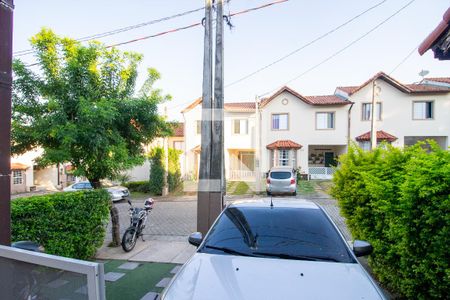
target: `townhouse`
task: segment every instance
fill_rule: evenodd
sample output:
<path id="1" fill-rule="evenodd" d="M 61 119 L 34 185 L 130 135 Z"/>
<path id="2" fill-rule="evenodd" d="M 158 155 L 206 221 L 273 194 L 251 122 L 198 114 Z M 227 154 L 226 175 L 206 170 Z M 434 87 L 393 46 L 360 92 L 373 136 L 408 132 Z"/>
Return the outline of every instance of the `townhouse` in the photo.
<path id="1" fill-rule="evenodd" d="M 283 87 L 271 96 L 256 102 L 226 103 L 224 109 L 224 136 L 226 176 L 228 180 L 255 180 L 272 167 L 283 165 L 299 168 L 301 172 L 308 174 L 313 178 L 330 178 L 338 156 L 346 152 L 349 143 L 354 142 L 364 149 L 370 149 L 370 135 L 372 108 L 372 97 L 376 98 L 375 115 L 375 125 L 378 143 L 384 141 L 400 147 L 407 146 L 426 139 L 433 139 L 443 148 L 449 147 L 450 125 L 450 78 L 428 78 L 413 84 L 403 84 L 381 71 L 359 86 L 337 87 L 333 95 L 304 96 L 288 87 Z M 200 142 L 201 99 L 197 99 L 182 111 L 185 124 L 184 170 L 187 177 L 197 178 L 199 164 Z"/>

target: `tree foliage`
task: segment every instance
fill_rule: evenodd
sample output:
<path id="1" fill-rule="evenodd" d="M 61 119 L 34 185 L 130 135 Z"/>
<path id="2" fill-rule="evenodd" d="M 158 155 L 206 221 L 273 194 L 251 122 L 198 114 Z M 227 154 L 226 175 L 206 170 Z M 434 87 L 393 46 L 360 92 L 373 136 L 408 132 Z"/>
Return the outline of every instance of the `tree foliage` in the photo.
<path id="1" fill-rule="evenodd" d="M 59 37 L 48 29 L 43 29 L 31 39 L 31 44 L 35 52 L 38 68 L 29 67 L 19 60 L 13 62 L 14 79 L 13 86 L 12 152 L 17 155 L 37 147 L 43 148 L 43 153 L 38 161 L 42 165 L 69 162 L 75 167 L 75 175 L 85 176 L 96 186 L 100 179 L 116 176 L 120 171 L 142 163 L 145 153 L 142 145 L 150 143 L 156 136 L 162 136 L 171 131 L 165 120 L 157 112 L 157 105 L 171 97 L 163 94 L 161 90 L 153 88 L 153 83 L 161 77 L 155 69 L 149 69 L 145 83 L 140 91 L 136 92 L 137 69 L 143 55 L 129 52 L 122 52 L 114 48 L 108 48 L 96 41 L 85 45 L 72 39 Z"/>
<path id="2" fill-rule="evenodd" d="M 450 265 L 448 248 L 450 241 L 450 152 L 439 148 L 435 142 L 429 141 L 429 145 L 420 144 L 404 149 L 400 149 L 390 146 L 385 149 L 378 148 L 373 151 L 363 151 L 357 147 L 350 147 L 348 153 L 340 157 L 340 165 L 333 176 L 334 186 L 331 193 L 337 200 L 354 238 L 368 240 L 374 247 L 374 251 L 369 260 L 372 269 L 378 279 L 393 291 L 401 296 L 413 299 L 444 299 L 450 289 Z"/>
<path id="3" fill-rule="evenodd" d="M 170 192 L 174 191 L 178 188 L 179 188 L 182 182 L 181 175 L 180 156 L 182 152 L 182 151 L 176 149 L 170 148 L 168 150 L 168 184 L 169 190 Z"/>
<path id="4" fill-rule="evenodd" d="M 150 161 L 150 167 L 149 190 L 151 194 L 158 195 L 162 195 L 164 184 L 164 176 L 165 172 L 164 167 L 164 163 L 165 155 L 163 147 L 156 147 L 151 150 L 149 157 Z"/>

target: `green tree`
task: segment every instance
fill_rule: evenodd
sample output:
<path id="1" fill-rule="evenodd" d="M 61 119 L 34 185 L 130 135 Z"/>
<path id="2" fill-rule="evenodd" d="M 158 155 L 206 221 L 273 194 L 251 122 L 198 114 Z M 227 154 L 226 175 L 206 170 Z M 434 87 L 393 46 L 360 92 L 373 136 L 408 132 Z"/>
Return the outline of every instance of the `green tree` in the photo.
<path id="1" fill-rule="evenodd" d="M 164 162 L 165 156 L 164 149 L 160 147 L 156 147 L 151 150 L 150 155 L 150 174 L 149 189 L 151 193 L 157 195 L 161 195 L 164 185 L 164 177 L 165 173 L 164 168 Z"/>
<path id="2" fill-rule="evenodd" d="M 168 150 L 168 181 L 169 191 L 172 192 L 176 190 L 181 184 L 182 182 L 181 175 L 180 162 L 179 158 L 182 151 L 176 149 L 170 148 Z"/>
<path id="3" fill-rule="evenodd" d="M 85 45 L 72 39 L 59 37 L 49 29 L 43 29 L 30 40 L 35 53 L 37 68 L 29 67 L 19 60 L 13 62 L 14 79 L 13 86 L 12 153 L 20 154 L 37 147 L 43 148 L 43 152 L 39 159 L 38 163 L 43 166 L 66 162 L 70 162 L 75 169 L 74 174 L 78 176 L 85 176 L 95 188 L 99 188 L 101 179 L 117 176 L 120 171 L 143 163 L 145 151 L 142 145 L 150 143 L 155 137 L 166 135 L 171 128 L 157 112 L 157 104 L 170 99 L 169 95 L 164 95 L 161 90 L 153 88 L 153 83 L 161 77 L 155 69 L 149 69 L 147 78 L 141 90 L 136 94 L 137 68 L 142 59 L 142 55 L 106 47 L 96 41 Z"/>

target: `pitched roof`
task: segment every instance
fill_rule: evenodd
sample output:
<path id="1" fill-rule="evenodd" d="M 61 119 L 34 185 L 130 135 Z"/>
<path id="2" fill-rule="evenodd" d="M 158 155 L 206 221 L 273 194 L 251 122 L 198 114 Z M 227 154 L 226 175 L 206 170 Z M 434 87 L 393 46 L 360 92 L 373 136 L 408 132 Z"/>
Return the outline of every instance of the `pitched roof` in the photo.
<path id="1" fill-rule="evenodd" d="M 432 77 L 428 78 L 425 78 L 425 80 L 430 81 L 445 83 L 446 83 L 450 84 L 450 77 Z"/>
<path id="2" fill-rule="evenodd" d="M 261 107 L 265 106 L 278 96 L 284 92 L 287 92 L 291 94 L 307 104 L 312 105 L 342 105 L 351 104 L 351 102 L 334 95 L 314 96 L 303 96 L 297 92 L 290 88 L 286 86 L 284 86 L 276 92 L 271 96 L 262 100 L 261 103 Z"/>
<path id="3" fill-rule="evenodd" d="M 434 46 L 443 35 L 450 30 L 450 9 L 449 7 L 445 13 L 444 12 L 443 18 L 442 20 L 434 30 L 430 33 L 420 45 L 418 49 L 419 54 L 422 55 L 427 51 Z"/>
<path id="4" fill-rule="evenodd" d="M 275 149 L 299 149 L 303 146 L 290 140 L 278 140 L 268 145 L 265 147 L 272 150 Z"/>
<path id="5" fill-rule="evenodd" d="M 450 88 L 443 86 L 434 86 L 430 84 L 403 84 L 398 81 L 390 76 L 383 72 L 379 72 L 365 82 L 359 86 L 354 86 L 340 87 L 336 88 L 346 92 L 350 96 L 356 93 L 375 80 L 379 79 L 383 80 L 388 83 L 405 93 L 445 93 L 450 92 Z M 440 78 L 442 80 L 446 80 L 446 78 Z M 436 79 L 432 81 L 437 81 Z M 440 82 L 446 82 L 442 81 Z"/>
<path id="6" fill-rule="evenodd" d="M 239 112 L 251 112 L 255 110 L 255 102 L 232 102 L 228 103 L 224 103 L 224 108 L 226 111 Z M 182 113 L 190 111 L 192 109 L 198 105 L 202 103 L 202 98 L 200 97 L 193 102 L 184 109 L 183 108 Z"/>
<path id="7" fill-rule="evenodd" d="M 376 132 L 377 140 L 378 141 L 387 141 L 392 142 L 396 140 L 398 138 L 388 133 L 381 130 Z M 370 141 L 371 138 L 370 135 L 371 132 L 369 131 L 355 138 L 358 141 Z"/>
<path id="8" fill-rule="evenodd" d="M 29 168 L 30 167 L 26 165 L 21 163 L 11 163 L 11 170 L 25 170 Z"/>
<path id="9" fill-rule="evenodd" d="M 173 124 L 172 122 L 173 130 L 173 137 L 184 137 L 184 123 L 180 122 L 174 122 Z"/>

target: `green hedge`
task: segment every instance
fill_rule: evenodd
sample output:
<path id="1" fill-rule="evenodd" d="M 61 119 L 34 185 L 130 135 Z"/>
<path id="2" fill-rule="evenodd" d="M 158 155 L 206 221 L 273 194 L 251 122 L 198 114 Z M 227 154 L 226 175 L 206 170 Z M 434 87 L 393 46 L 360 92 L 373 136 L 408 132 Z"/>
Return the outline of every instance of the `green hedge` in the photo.
<path id="1" fill-rule="evenodd" d="M 170 148 L 168 150 L 168 183 L 169 191 L 171 192 L 176 190 L 180 187 L 182 183 L 180 162 L 179 158 L 182 151 L 176 149 Z"/>
<path id="2" fill-rule="evenodd" d="M 348 153 L 340 157 L 340 165 L 334 174 L 332 194 L 337 200 L 354 238 L 368 240 L 374 247 L 374 252 L 369 259 L 369 263 L 376 277 L 397 296 L 418 299 L 436 299 L 445 298 L 450 288 L 450 264 L 448 248 L 450 244 L 450 152 L 439 148 L 437 144 L 430 141 L 428 145 L 420 144 L 404 149 L 400 149 L 389 146 L 366 152 L 354 146 L 350 147 Z"/>
<path id="3" fill-rule="evenodd" d="M 87 259 L 94 256 L 98 247 L 102 245 L 105 235 L 105 228 L 109 218 L 110 194 L 104 190 L 58 193 L 47 195 L 16 199 L 12 201 L 11 213 L 12 223 L 12 241 L 28 240 L 34 241 L 44 246 L 46 253 L 80 259 Z"/>
<path id="4" fill-rule="evenodd" d="M 133 182 L 128 182 L 124 184 L 129 190 L 130 192 L 134 192 L 149 193 L 150 191 L 150 186 L 149 181 L 137 181 Z"/>
<path id="5" fill-rule="evenodd" d="M 164 166 L 164 162 L 163 164 L 165 158 L 164 149 L 160 147 L 156 147 L 151 150 L 150 155 L 150 183 L 149 181 L 150 187 L 150 192 L 155 195 L 162 195 L 162 191 L 164 186 L 164 173 L 165 175 Z"/>

